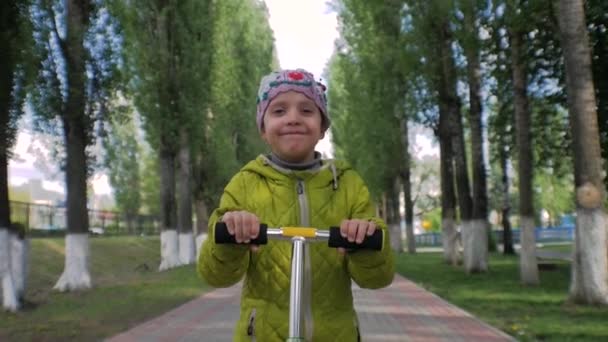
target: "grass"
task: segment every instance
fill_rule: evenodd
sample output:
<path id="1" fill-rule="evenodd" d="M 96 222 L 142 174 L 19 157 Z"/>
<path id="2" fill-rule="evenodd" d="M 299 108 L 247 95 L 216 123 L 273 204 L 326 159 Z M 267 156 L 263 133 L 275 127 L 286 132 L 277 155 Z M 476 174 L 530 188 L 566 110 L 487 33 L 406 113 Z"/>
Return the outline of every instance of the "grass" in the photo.
<path id="1" fill-rule="evenodd" d="M 571 253 L 573 248 L 572 244 L 551 244 L 549 243 L 542 246 L 541 249 L 550 250 L 554 251 L 567 252 Z"/>
<path id="2" fill-rule="evenodd" d="M 160 241 L 158 237 L 106 237 L 90 239 L 90 270 L 94 288 L 89 290 L 61 293 L 51 290 L 63 270 L 64 258 L 64 238 L 44 238 L 31 240 L 30 267 L 26 295 L 26 303 L 22 311 L 15 314 L 0 311 L 0 341 L 82 341 L 101 340 L 161 314 L 199 295 L 208 288 L 197 275 L 193 265 L 162 272 L 157 271 L 160 260 Z"/>
<path id="3" fill-rule="evenodd" d="M 519 269 L 517 257 L 494 254 L 490 257 L 490 270 L 484 274 L 466 275 L 461 267 L 452 267 L 442 262 L 441 253 L 420 253 L 415 255 L 404 254 L 398 257 L 397 268 L 399 273 L 430 291 L 473 314 L 489 324 L 502 330 L 521 341 L 591 341 L 608 340 L 607 307 L 591 307 L 575 305 L 567 302 L 568 289 L 570 278 L 570 264 L 559 261 L 554 269 L 540 272 L 541 286 L 525 286 L 519 283 Z"/>
<path id="4" fill-rule="evenodd" d="M 106 237 L 90 239 L 91 254 L 90 267 L 94 288 L 90 290 L 65 293 L 51 291 L 63 269 L 64 255 L 64 240 L 60 238 L 31 239 L 30 267 L 25 306 L 17 315 L 0 311 L 0 341 L 82 341 L 101 340 L 161 314 L 201 294 L 208 288 L 197 276 L 192 265 L 158 273 L 160 243 L 158 237 Z M 566 302 L 570 276 L 570 264 L 558 261 L 554 269 L 541 271 L 541 286 L 524 286 L 519 283 L 518 258 L 494 254 L 490 257 L 490 271 L 484 274 L 465 275 L 461 267 L 453 267 L 443 264 L 440 253 L 420 253 L 415 255 L 400 255 L 397 261 L 398 272 L 434 293 L 522 341 L 589 341 L 608 340 L 608 308 L 579 306 Z M 570 251 L 571 245 L 543 247 L 557 250 Z"/>

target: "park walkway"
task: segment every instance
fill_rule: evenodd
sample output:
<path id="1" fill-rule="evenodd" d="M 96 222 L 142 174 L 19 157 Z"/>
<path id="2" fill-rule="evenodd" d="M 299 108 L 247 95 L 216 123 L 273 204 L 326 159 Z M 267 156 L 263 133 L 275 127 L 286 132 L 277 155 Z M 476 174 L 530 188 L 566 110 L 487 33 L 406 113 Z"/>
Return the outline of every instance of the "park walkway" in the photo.
<path id="1" fill-rule="evenodd" d="M 510 336 L 480 321 L 466 312 L 454 306 L 397 274 L 389 287 L 379 290 L 367 290 L 353 287 L 356 309 L 358 314 L 362 332 L 362 342 L 404 341 L 515 341 Z M 108 340 L 112 342 L 121 342 L 144 341 L 148 342 L 175 341 L 196 341 L 227 342 L 232 340 L 232 329 L 238 315 L 240 291 L 240 284 L 229 288 L 213 290 L 167 313 L 133 328 Z"/>

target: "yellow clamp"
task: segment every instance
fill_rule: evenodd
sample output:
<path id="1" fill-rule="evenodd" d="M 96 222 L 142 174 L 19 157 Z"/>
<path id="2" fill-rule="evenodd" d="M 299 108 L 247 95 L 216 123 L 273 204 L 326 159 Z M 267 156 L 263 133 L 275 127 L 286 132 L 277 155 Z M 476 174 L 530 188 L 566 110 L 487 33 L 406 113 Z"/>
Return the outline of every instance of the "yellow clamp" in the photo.
<path id="1" fill-rule="evenodd" d="M 303 227 L 282 227 L 282 235 L 288 237 L 300 236 L 303 237 L 308 238 L 312 238 L 316 237 L 316 233 L 317 229 L 313 228 Z"/>

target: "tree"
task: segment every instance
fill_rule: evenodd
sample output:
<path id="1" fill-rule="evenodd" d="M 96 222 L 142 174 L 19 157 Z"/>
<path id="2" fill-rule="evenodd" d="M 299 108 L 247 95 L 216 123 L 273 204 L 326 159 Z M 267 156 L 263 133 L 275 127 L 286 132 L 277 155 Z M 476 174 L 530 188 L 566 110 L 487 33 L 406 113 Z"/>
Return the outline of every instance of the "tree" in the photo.
<path id="1" fill-rule="evenodd" d="M 160 270 L 194 262 L 195 256 L 192 229 L 192 198 L 195 202 L 199 233 L 203 232 L 208 208 L 216 204 L 224 186 L 240 166 L 262 150 L 255 124 L 250 115 L 254 107 L 258 81 L 262 75 L 269 71 L 272 59 L 273 44 L 263 4 L 253 0 L 201 1 L 176 1 L 171 0 L 154 3 L 144 1 L 127 4 L 115 2 L 115 11 L 122 15 L 129 47 L 126 52 L 132 71 L 132 86 L 136 107 L 142 116 L 147 140 L 159 156 L 162 239 L 162 258 Z"/>
<path id="2" fill-rule="evenodd" d="M 90 139 L 90 127 L 86 116 L 85 73 L 86 64 L 85 35 L 89 25 L 92 8 L 90 3 L 86 2 L 68 1 L 66 11 L 66 38 L 62 40 L 57 33 L 55 38 L 59 40 L 60 52 L 65 59 L 67 85 L 68 83 L 67 98 L 60 114 L 63 128 L 66 150 L 66 168 L 68 227 L 68 235 L 66 235 L 66 254 L 65 269 L 54 288 L 62 291 L 90 287 L 91 283 L 88 267 L 88 230 L 89 226 L 86 202 L 87 165 L 86 148 Z M 56 19 L 51 18 L 54 24 Z"/>
<path id="3" fill-rule="evenodd" d="M 518 176 L 519 182 L 521 247 L 520 258 L 520 271 L 521 281 L 525 284 L 538 284 L 539 280 L 534 232 L 534 216 L 532 183 L 533 179 L 533 158 L 531 146 L 531 135 L 530 131 L 531 117 L 528 103 L 527 88 L 527 68 L 525 63 L 524 42 L 524 32 L 516 28 L 510 32 L 514 97 L 517 148 L 518 152 Z"/>
<path id="4" fill-rule="evenodd" d="M 461 44 L 463 47 L 467 62 L 467 78 L 469 86 L 469 124 L 471 131 L 472 173 L 473 185 L 472 200 L 473 204 L 472 211 L 472 224 L 470 237 L 472 246 L 480 246 L 487 241 L 487 234 L 489 234 L 487 189 L 486 174 L 486 167 L 483 155 L 484 147 L 482 125 L 482 99 L 481 92 L 482 80 L 480 60 L 481 48 L 482 46 L 479 41 L 479 30 L 477 22 L 480 18 L 478 0 L 464 0 L 462 4 L 464 37 Z M 471 263 L 487 263 L 487 255 L 487 251 L 472 252 L 473 258 L 480 257 Z M 469 266 L 475 268 L 483 266 Z"/>
<path id="5" fill-rule="evenodd" d="M 544 1 L 533 0 L 520 2 L 515 7 L 513 2 L 496 0 L 492 2 L 492 10 L 485 27 L 491 38 L 487 40 L 485 60 L 490 72 L 489 85 L 492 94 L 488 99 L 490 104 L 488 133 L 490 144 L 490 159 L 493 172 L 498 173 L 493 175 L 492 194 L 492 205 L 495 210 L 502 212 L 505 253 L 512 250 L 509 215 L 522 215 L 519 211 L 519 190 L 509 184 L 518 184 L 518 174 L 509 172 L 510 165 L 519 166 L 517 155 L 512 151 L 517 151 L 515 121 L 513 73 L 514 60 L 509 36 L 516 31 L 523 33 L 520 53 L 521 61 L 520 67 L 526 72 L 525 90 L 530 114 L 530 135 L 534 137 L 527 149 L 531 150 L 533 170 L 532 183 L 534 188 L 540 188 L 542 193 L 547 193 L 546 182 L 540 182 L 545 176 L 558 183 L 567 183 L 570 177 L 569 173 L 570 153 L 563 153 L 570 150 L 570 136 L 567 132 L 567 119 L 561 106 L 565 103 L 561 88 L 555 86 L 563 78 L 559 59 L 561 54 L 554 32 L 556 27 L 553 18 Z M 550 205 L 540 195 L 532 198 L 533 207 L 546 209 Z M 537 218 L 540 211 L 533 211 L 531 218 Z"/>
<path id="6" fill-rule="evenodd" d="M 176 67 L 178 74 L 178 84 L 186 85 L 176 100 L 181 120 L 181 124 L 178 129 L 178 139 L 179 143 L 177 157 L 178 174 L 177 181 L 177 198 L 178 208 L 177 223 L 179 234 L 179 255 L 181 264 L 190 264 L 196 262 L 196 251 L 193 230 L 193 199 L 192 180 L 194 152 L 203 130 L 196 125 L 206 126 L 207 119 L 206 110 L 209 106 L 210 94 L 211 65 L 213 46 L 212 30 L 214 9 L 212 1 L 181 1 L 176 3 L 175 11 L 179 20 L 175 22 L 175 49 L 173 58 L 177 60 Z"/>
<path id="7" fill-rule="evenodd" d="M 374 198 L 378 200 L 393 187 L 403 165 L 401 140 L 396 138 L 400 136 L 400 121 L 403 114 L 397 103 L 404 95 L 398 84 L 400 73 L 400 64 L 396 57 L 394 40 L 388 39 L 389 35 L 378 26 L 388 20 L 391 24 L 389 29 L 394 30 L 394 18 L 388 18 L 386 13 L 399 11 L 399 1 L 378 5 L 363 1 L 350 0 L 334 3 L 339 16 L 343 39 L 330 67 L 329 104 L 332 115 L 332 138 L 335 145 L 337 156 L 350 161 L 366 181 Z M 334 93 L 333 87 L 343 89 Z M 376 51 L 386 51 L 378 55 Z M 399 222 L 386 222 L 391 225 Z M 399 116 L 395 115 L 399 108 Z M 381 168 L 376 165 L 386 166 Z"/>
<path id="8" fill-rule="evenodd" d="M 130 3 L 114 2 L 113 11 L 120 16 L 125 29 L 126 45 L 125 54 L 131 69 L 132 86 L 130 90 L 133 94 L 135 106 L 141 114 L 146 137 L 153 150 L 157 153 L 159 162 L 160 187 L 161 256 L 160 271 L 182 265 L 179 253 L 178 224 L 176 198 L 176 158 L 181 145 L 188 142 L 187 132 L 180 131 L 180 127 L 192 127 L 191 118 L 184 113 L 185 109 L 181 100 L 179 89 L 185 70 L 180 69 L 187 58 L 183 55 L 187 49 L 182 45 L 187 27 L 191 22 L 181 16 L 180 6 L 192 5 L 173 1 L 148 2 L 144 1 L 135 1 Z M 198 37 L 198 28 L 194 28 L 193 36 Z M 185 87 L 185 92 L 189 95 L 192 90 Z M 181 169 L 187 171 L 189 166 L 183 165 Z"/>
<path id="9" fill-rule="evenodd" d="M 451 4 L 438 1 L 427 2 L 417 1 L 408 1 L 406 15 L 404 20 L 413 48 L 408 48 L 407 52 L 411 55 L 412 62 L 414 72 L 410 74 L 410 91 L 414 109 L 423 114 L 416 118 L 432 130 L 439 141 L 440 151 L 441 209 L 441 225 L 444 260 L 449 263 L 457 264 L 459 257 L 458 245 L 459 235 L 456 229 L 456 200 L 454 184 L 455 176 L 454 160 L 455 152 L 464 152 L 464 150 L 454 147 L 456 143 L 461 147 L 462 140 L 454 136 L 454 128 L 463 127 L 454 125 L 456 120 L 460 120 L 460 103 L 456 93 L 456 77 L 452 51 L 450 46 L 452 38 L 449 25 L 449 15 L 452 9 Z M 461 158 L 459 166 L 464 166 Z M 460 190 L 464 190 L 461 182 Z"/>
<path id="10" fill-rule="evenodd" d="M 134 122 L 135 116 L 132 107 L 125 104 L 114 107 L 114 116 L 108 121 L 109 131 L 104 140 L 104 145 L 106 153 L 105 166 L 108 171 L 109 180 L 113 190 L 116 204 L 120 211 L 126 215 L 128 230 L 132 231 L 134 221 L 140 210 L 141 206 L 141 198 L 140 165 L 141 153 L 137 140 L 138 136 L 136 126 Z"/>
<path id="11" fill-rule="evenodd" d="M 465 269 L 466 273 L 484 271 L 487 266 L 483 254 L 479 255 L 481 263 L 475 262 L 477 247 L 487 248 L 487 243 L 483 246 L 475 246 L 470 244 L 468 238 L 471 228 L 472 203 L 470 193 L 461 112 L 461 103 L 456 90 L 456 68 L 452 51 L 453 33 L 450 27 L 450 14 L 453 10 L 452 6 L 436 0 L 426 5 L 422 5 L 423 9 L 420 13 L 421 27 L 427 27 L 430 35 L 425 57 L 430 61 L 432 68 L 431 84 L 436 95 L 439 109 L 439 123 L 438 132 L 440 144 L 442 184 L 442 227 L 444 246 L 444 256 L 449 263 L 456 264 L 458 257 L 457 243 L 459 235 L 453 225 L 455 221 L 455 202 L 457 198 L 461 224 L 461 234 L 463 242 Z"/>
<path id="12" fill-rule="evenodd" d="M 437 37 L 440 60 L 438 71 L 440 80 L 437 85 L 438 98 L 440 107 L 444 106 L 443 112 L 447 117 L 446 123 L 449 127 L 456 184 L 456 189 L 461 225 L 461 233 L 463 244 L 463 256 L 465 272 L 469 273 L 478 272 L 483 272 L 487 270 L 487 237 L 484 225 L 479 232 L 474 232 L 472 222 L 472 201 L 470 190 L 467 161 L 461 110 L 461 103 L 457 93 L 456 68 L 452 51 L 453 35 L 449 21 L 449 14 L 452 9 L 447 6 L 438 6 L 432 11 L 441 17 L 432 26 Z"/>
<path id="13" fill-rule="evenodd" d="M 458 265 L 458 234 L 456 230 L 456 201 L 454 185 L 454 172 L 452 160 L 452 144 L 450 128 L 447 116 L 445 112 L 440 112 L 439 126 L 437 134 L 440 142 L 440 165 L 441 187 L 441 215 L 442 239 L 444 260 L 454 265 Z"/>
<path id="14" fill-rule="evenodd" d="M 158 184 L 160 184 L 159 167 L 159 161 L 156 154 L 151 149 L 144 141 L 141 147 L 141 158 L 138 166 L 140 174 L 139 178 L 141 182 L 140 190 L 141 194 L 141 201 L 142 205 L 141 210 L 143 214 L 155 216 L 160 216 L 160 193 Z"/>
<path id="15" fill-rule="evenodd" d="M 606 31 L 608 28 L 608 17 L 604 14 L 608 12 L 608 2 L 600 0 L 589 0 L 584 2 L 586 10 L 587 26 L 589 33 L 589 37 L 592 48 L 592 71 L 597 104 L 598 124 L 602 156 L 606 162 L 608 159 L 608 43 L 606 37 Z M 604 177 L 604 183 L 608 191 L 608 177 Z"/>
<path id="16" fill-rule="evenodd" d="M 607 220 L 604 209 L 605 193 L 603 182 L 603 173 L 595 95 L 593 80 L 589 39 L 586 27 L 583 0 L 561 0 L 554 5 L 559 23 L 561 42 L 564 55 L 569 112 L 574 142 L 574 168 L 577 210 L 575 243 L 570 290 L 570 297 L 573 301 L 588 304 L 608 304 L 608 253 L 606 224 Z"/>
<path id="17" fill-rule="evenodd" d="M 120 45 L 116 40 L 116 20 L 109 15 L 102 2 L 74 1 L 61 2 L 49 1 L 36 1 L 30 8 L 30 16 L 33 21 L 37 55 L 40 70 L 35 81 L 28 91 L 37 126 L 48 133 L 64 137 L 59 158 L 65 171 L 67 194 L 67 224 L 65 269 L 54 288 L 63 291 L 91 287 L 91 282 L 88 267 L 89 246 L 88 241 L 87 178 L 93 167 L 91 151 L 86 149 L 94 143 L 94 126 L 108 115 L 107 108 L 120 63 L 117 51 Z"/>
<path id="18" fill-rule="evenodd" d="M 274 50 L 272 34 L 268 21 L 268 13 L 264 3 L 250 0 L 229 0 L 216 3 L 213 12 L 213 21 L 210 33 L 212 45 L 209 104 L 205 124 L 200 127 L 193 163 L 194 197 L 197 220 L 197 233 L 199 237 L 207 231 L 208 209 L 217 206 L 222 190 L 237 170 L 243 165 L 264 151 L 264 146 L 251 113 L 254 107 L 260 78 L 278 64 L 274 59 Z"/>
<path id="19" fill-rule="evenodd" d="M 27 23 L 27 2 L 7 1 L 0 4 L 0 40 L 3 45 L 0 52 L 0 278 L 3 290 L 3 306 L 6 310 L 18 311 L 25 289 L 25 263 L 27 251 L 27 243 L 24 239 L 23 232 L 18 230 L 16 225 L 11 222 L 8 179 L 8 163 L 11 154 L 10 150 L 15 142 L 18 121 L 23 112 L 24 90 L 26 78 L 31 71 L 31 65 L 28 61 L 31 50 L 31 40 L 28 35 L 30 29 Z"/>
<path id="20" fill-rule="evenodd" d="M 414 202 L 412 198 L 413 194 L 412 193 L 411 170 L 413 162 L 409 150 L 409 124 L 407 118 L 402 118 L 400 123 L 401 131 L 402 152 L 404 161 L 400 176 L 403 188 L 404 198 L 406 234 L 407 246 L 407 251 L 411 254 L 416 253 L 416 249 L 415 240 L 413 220 L 414 220 Z M 398 235 L 399 241 L 401 241 L 401 234 Z"/>
<path id="21" fill-rule="evenodd" d="M 508 98 L 496 104 L 496 113 L 490 116 L 489 120 L 491 129 L 489 132 L 490 141 L 495 141 L 494 147 L 491 151 L 491 161 L 493 171 L 494 185 L 492 188 L 494 203 L 493 207 L 500 213 L 501 223 L 503 230 L 503 253 L 506 255 L 515 255 L 510 218 L 512 206 L 511 193 L 511 184 L 509 172 L 509 168 L 510 158 L 513 144 L 512 142 L 511 123 L 512 111 L 507 108 L 507 103 L 503 101 L 508 101 Z"/>

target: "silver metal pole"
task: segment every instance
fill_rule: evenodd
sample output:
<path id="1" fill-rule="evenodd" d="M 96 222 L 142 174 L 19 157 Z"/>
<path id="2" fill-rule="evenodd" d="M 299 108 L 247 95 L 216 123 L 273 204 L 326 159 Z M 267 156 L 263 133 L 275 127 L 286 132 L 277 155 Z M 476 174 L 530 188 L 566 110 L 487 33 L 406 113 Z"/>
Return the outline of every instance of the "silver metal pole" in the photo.
<path id="1" fill-rule="evenodd" d="M 289 329 L 289 338 L 302 338 L 302 313 L 302 288 L 304 272 L 305 248 L 304 250 L 305 240 L 303 237 L 292 237 L 292 265 L 291 272 L 290 295 Z"/>

